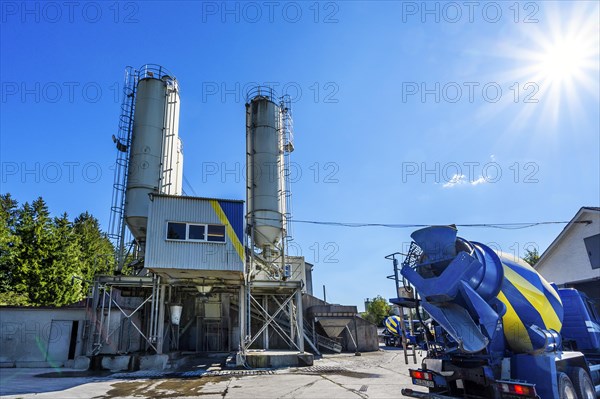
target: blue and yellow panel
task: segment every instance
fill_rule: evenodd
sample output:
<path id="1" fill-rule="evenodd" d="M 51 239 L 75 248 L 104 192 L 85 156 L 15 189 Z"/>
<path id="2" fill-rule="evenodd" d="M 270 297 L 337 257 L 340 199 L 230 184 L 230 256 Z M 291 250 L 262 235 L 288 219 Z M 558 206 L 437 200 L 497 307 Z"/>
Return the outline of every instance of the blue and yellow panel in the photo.
<path id="1" fill-rule="evenodd" d="M 244 223 L 244 206 L 243 202 L 210 199 L 210 203 L 221 223 L 226 226 L 226 233 L 228 241 L 231 242 L 237 254 L 242 262 L 245 263 L 244 241 L 243 237 Z"/>

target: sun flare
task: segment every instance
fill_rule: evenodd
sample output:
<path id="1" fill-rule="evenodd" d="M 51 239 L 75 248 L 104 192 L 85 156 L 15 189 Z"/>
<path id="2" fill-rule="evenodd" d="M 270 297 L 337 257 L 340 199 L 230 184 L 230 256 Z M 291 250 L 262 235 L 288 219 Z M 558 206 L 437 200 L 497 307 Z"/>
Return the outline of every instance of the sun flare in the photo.
<path id="1" fill-rule="evenodd" d="M 535 105 L 520 106 L 520 111 L 514 123 L 515 127 L 524 126 L 535 118 L 537 123 L 549 124 L 554 127 L 562 120 L 581 117 L 585 112 L 590 112 L 586 105 L 591 101 L 597 101 L 599 96 L 600 56 L 600 25 L 599 21 L 600 7 L 598 3 L 582 3 L 576 8 L 568 9 L 564 3 L 549 3 L 540 15 L 540 22 L 534 25 L 520 26 L 514 37 L 516 41 L 500 45 L 501 52 L 510 63 L 500 76 L 503 83 L 511 87 L 522 87 L 527 96 L 515 97 L 514 103 Z M 504 108 L 498 107 L 497 114 L 507 107 L 508 102 Z"/>
<path id="2" fill-rule="evenodd" d="M 579 79 L 585 72 L 586 62 L 592 54 L 579 42 L 571 38 L 558 40 L 543 52 L 538 66 L 542 79 L 547 80 L 551 83 L 558 83 L 566 80 Z"/>

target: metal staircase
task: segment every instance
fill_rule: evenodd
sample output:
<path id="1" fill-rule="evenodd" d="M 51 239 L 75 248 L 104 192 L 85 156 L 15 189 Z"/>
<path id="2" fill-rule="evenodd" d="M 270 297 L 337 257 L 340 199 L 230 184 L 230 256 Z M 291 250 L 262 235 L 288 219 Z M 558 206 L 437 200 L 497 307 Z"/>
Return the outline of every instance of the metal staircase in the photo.
<path id="1" fill-rule="evenodd" d="M 335 353 L 341 353 L 342 351 L 342 346 L 339 342 L 318 334 L 316 334 L 317 340 L 317 345 L 322 348 L 329 350 Z"/>
<path id="2" fill-rule="evenodd" d="M 337 341 L 329 338 L 320 334 L 316 333 L 313 323 L 311 323 L 305 318 L 303 323 L 304 327 L 304 335 L 305 339 L 310 345 L 317 353 L 315 353 L 319 355 L 321 354 L 318 348 L 322 348 L 330 351 L 336 353 L 341 353 L 342 349 L 342 345 Z"/>

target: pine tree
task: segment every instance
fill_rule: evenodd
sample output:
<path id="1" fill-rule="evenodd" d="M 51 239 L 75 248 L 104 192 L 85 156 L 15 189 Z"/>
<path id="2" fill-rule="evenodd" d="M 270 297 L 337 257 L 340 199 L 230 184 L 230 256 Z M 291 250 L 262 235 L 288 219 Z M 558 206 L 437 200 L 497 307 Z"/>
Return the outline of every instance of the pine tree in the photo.
<path id="1" fill-rule="evenodd" d="M 50 222 L 49 213 L 46 207 L 39 198 L 35 203 L 35 207 L 27 202 L 21 208 L 16 228 L 16 231 L 20 238 L 22 243 L 19 253 L 19 260 L 15 275 L 15 288 L 17 292 L 22 292 L 26 293 L 30 301 L 36 302 L 30 294 L 30 288 L 39 286 L 40 277 L 39 275 L 44 268 L 43 263 L 48 258 L 50 249 Z"/>
<path id="2" fill-rule="evenodd" d="M 83 298 L 89 283 L 96 274 L 108 274 L 114 269 L 114 249 L 106 234 L 101 231 L 98 220 L 87 212 L 83 213 L 71 223 L 66 213 L 56 218 L 51 218 L 47 205 L 41 197 L 30 204 L 25 202 L 19 209 L 17 202 L 9 195 L 0 195 L 0 304 L 17 305 L 45 305 L 60 306 L 76 302 Z"/>
<path id="3" fill-rule="evenodd" d="M 15 277 L 21 242 L 20 238 L 15 232 L 16 225 L 19 213 L 17 201 L 13 199 L 9 193 L 0 195 L 0 304 L 13 305 L 23 305 L 27 304 L 26 297 L 14 289 L 15 281 Z"/>
<path id="4" fill-rule="evenodd" d="M 80 274 L 79 259 L 80 253 L 76 236 L 66 214 L 52 221 L 45 201 L 40 197 L 31 204 L 25 203 L 21 210 L 16 230 L 22 241 L 16 275 L 15 288 L 18 292 L 25 292 L 33 305 L 50 305 L 59 306 L 75 302 L 81 298 L 81 286 L 78 282 L 73 283 L 73 276 Z"/>
<path id="5" fill-rule="evenodd" d="M 52 227 L 52 251 L 50 268 L 43 273 L 46 278 L 42 280 L 43 282 L 43 287 L 37 295 L 37 303 L 60 306 L 76 302 L 83 298 L 81 281 L 72 277 L 82 275 L 81 260 L 80 262 L 81 253 L 77 236 L 74 231 L 72 223 L 70 222 L 65 212 L 61 217 L 55 218 Z"/>
<path id="6" fill-rule="evenodd" d="M 36 304 L 36 291 L 43 286 L 43 278 L 42 273 L 48 268 L 50 256 L 52 252 L 52 243 L 51 230 L 52 224 L 46 204 L 40 197 L 30 205 L 28 202 L 24 203 L 19 212 L 18 218 L 15 230 L 21 241 L 21 245 L 19 249 L 17 266 L 15 272 L 14 289 L 18 292 L 26 293 L 29 299 L 32 303 Z"/>
<path id="7" fill-rule="evenodd" d="M 114 268 L 114 249 L 106 234 L 101 231 L 99 221 L 89 213 L 86 212 L 81 214 L 74 220 L 73 227 L 78 240 L 80 250 L 81 278 L 87 281 L 91 281 L 96 274 L 110 274 Z M 88 288 L 86 283 L 84 288 Z"/>

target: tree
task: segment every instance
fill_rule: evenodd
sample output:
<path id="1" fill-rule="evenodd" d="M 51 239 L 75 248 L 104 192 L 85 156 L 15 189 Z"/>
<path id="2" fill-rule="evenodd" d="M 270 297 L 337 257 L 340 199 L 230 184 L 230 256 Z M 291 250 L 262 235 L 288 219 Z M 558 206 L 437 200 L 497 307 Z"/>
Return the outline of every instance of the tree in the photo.
<path id="1" fill-rule="evenodd" d="M 15 276 L 18 263 L 21 241 L 15 230 L 19 213 L 17 201 L 13 199 L 9 193 L 0 195 L 0 305 L 28 305 L 27 297 L 21 292 L 16 292 L 13 288 L 15 284 Z"/>
<path id="2" fill-rule="evenodd" d="M 14 274 L 20 242 L 19 236 L 15 234 L 15 227 L 18 214 L 17 207 L 18 203 L 8 193 L 4 195 L 0 195 L 0 293 L 8 292 L 13 285 Z"/>
<path id="3" fill-rule="evenodd" d="M 74 232 L 77 237 L 80 251 L 80 260 L 81 278 L 87 281 L 91 281 L 96 274 L 110 274 L 114 269 L 114 248 L 112 244 L 105 234 L 101 231 L 99 221 L 93 216 L 86 211 L 75 218 L 73 225 Z M 84 290 L 88 285 L 84 284 Z"/>
<path id="4" fill-rule="evenodd" d="M 49 261 L 50 265 L 50 269 L 45 273 L 43 273 L 44 277 L 41 281 L 40 293 L 35 293 L 36 303 L 41 303 L 49 305 L 60 306 L 77 302 L 83 298 L 81 280 L 73 279 L 73 277 L 81 274 L 81 253 L 78 238 L 74 231 L 72 223 L 70 222 L 66 213 L 60 217 L 54 219 L 52 227 L 52 243 L 53 250 Z"/>
<path id="5" fill-rule="evenodd" d="M 381 325 L 383 321 L 390 313 L 391 307 L 388 303 L 386 299 L 379 295 L 369 302 L 366 311 L 362 315 L 365 319 L 377 325 Z"/>
<path id="6" fill-rule="evenodd" d="M 530 265 L 533 266 L 537 263 L 540 258 L 537 248 L 534 247 L 531 251 L 527 247 L 525 250 L 525 255 L 523 259 L 526 262 Z"/>
<path id="7" fill-rule="evenodd" d="M 19 211 L 15 229 L 16 235 L 18 235 L 21 241 L 18 253 L 18 259 L 14 274 L 13 291 L 18 293 L 22 293 L 27 296 L 29 301 L 35 303 L 35 295 L 30 295 L 32 290 L 35 291 L 40 285 L 41 275 L 50 266 L 48 260 L 52 251 L 51 230 L 52 222 L 47 207 L 41 198 L 39 198 L 31 204 L 25 202 Z"/>
<path id="8" fill-rule="evenodd" d="M 87 212 L 81 214 L 72 223 L 66 213 L 53 219 L 44 200 L 40 197 L 31 203 L 24 203 L 20 208 L 10 194 L 0 195 L 0 305 L 43 305 L 60 306 L 72 303 L 82 299 L 90 281 L 97 274 L 110 273 L 114 268 L 114 249 L 106 234 L 101 231 L 98 220 Z"/>
<path id="9" fill-rule="evenodd" d="M 75 302 L 81 298 L 81 286 L 72 283 L 72 276 L 79 274 L 79 258 L 80 252 L 75 234 L 66 214 L 59 218 L 51 219 L 47 206 L 41 197 L 40 197 L 31 204 L 25 203 L 20 212 L 16 230 L 22 241 L 15 275 L 16 279 L 14 287 L 15 291 L 25 293 L 32 304 L 60 306 Z"/>

